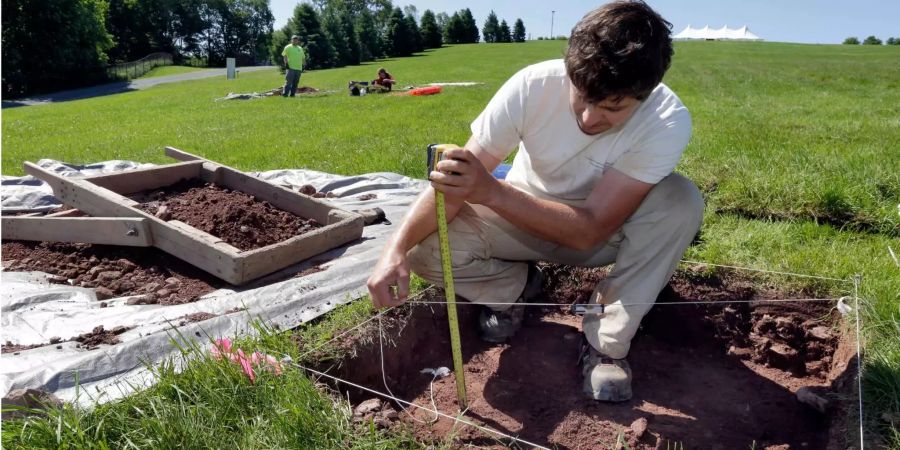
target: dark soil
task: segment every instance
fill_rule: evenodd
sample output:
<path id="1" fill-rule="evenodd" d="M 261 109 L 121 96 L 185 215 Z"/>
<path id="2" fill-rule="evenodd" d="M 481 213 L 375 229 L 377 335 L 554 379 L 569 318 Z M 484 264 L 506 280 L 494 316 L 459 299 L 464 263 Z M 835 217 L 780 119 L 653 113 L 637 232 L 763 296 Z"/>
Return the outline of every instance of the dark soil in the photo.
<path id="1" fill-rule="evenodd" d="M 204 321 L 219 316 L 216 314 L 205 312 L 198 312 L 196 313 L 188 314 L 179 318 L 179 326 L 182 326 L 188 323 L 192 323 Z"/>
<path id="2" fill-rule="evenodd" d="M 2 243 L 2 257 L 5 270 L 14 271 L 41 271 L 57 276 L 56 282 L 78 286 L 94 288 L 99 300 L 116 297 L 141 295 L 143 298 L 133 299 L 133 303 L 144 303 L 177 304 L 191 302 L 203 295 L 225 285 L 222 281 L 183 261 L 154 248 L 146 248 L 82 244 L 9 241 Z"/>
<path id="3" fill-rule="evenodd" d="M 19 352 L 46 345 L 44 344 L 20 345 L 12 343 L 11 341 L 6 341 L 4 344 L 0 345 L 0 353 L 4 354 L 9 353 L 18 354 Z"/>
<path id="4" fill-rule="evenodd" d="M 233 191 L 198 179 L 191 179 L 154 191 L 137 195 L 133 198 L 140 203 L 139 208 L 164 220 L 178 220 L 221 239 L 231 245 L 241 250 L 252 250 L 280 242 L 313 230 L 323 226 L 312 219 L 302 218 L 279 209 L 265 201 L 258 200 L 254 196 L 237 191 Z"/>
<path id="5" fill-rule="evenodd" d="M 764 300 L 805 297 L 758 287 L 751 281 L 734 277 L 720 278 L 681 273 L 662 291 L 657 305 L 644 319 L 628 358 L 634 374 L 634 399 L 621 404 L 604 404 L 584 398 L 581 393 L 581 371 L 577 364 L 581 318 L 569 314 L 565 308 L 535 307 L 528 309 L 523 329 L 507 344 L 493 345 L 479 341 L 475 328 L 478 307 L 463 303 L 459 309 L 469 408 L 465 415 L 474 422 L 544 446 L 566 449 L 615 448 L 619 437 L 632 449 L 684 448 L 715 449 L 836 449 L 847 432 L 830 428 L 838 415 L 826 416 L 798 402 L 794 393 L 802 386 L 814 386 L 834 401 L 836 390 L 846 390 L 853 347 L 833 329 L 838 320 L 830 314 L 832 304 L 802 303 L 803 307 Z M 445 309 L 436 304 L 401 308 L 385 322 L 384 366 L 388 385 L 397 397 L 430 407 L 429 383 L 433 377 L 419 373 L 423 368 L 452 367 Z M 475 446 L 502 449 L 506 444 L 479 430 L 443 419 L 427 424 L 414 421 L 394 403 L 400 418 L 386 423 L 383 416 L 377 425 L 410 429 L 422 442 L 452 442 L 453 447 Z M 334 374 L 384 393 L 376 322 L 362 335 L 342 343 L 352 349 Z M 604 271 L 551 267 L 546 290 L 550 302 L 564 304 L 584 300 Z M 452 416 L 459 412 L 453 375 L 434 382 L 434 400 L 439 411 Z M 371 393 L 340 387 L 355 405 L 373 397 Z M 410 411 L 420 421 L 429 422 L 434 416 L 423 410 Z M 723 303 L 732 300 L 748 300 L 752 303 Z M 689 301 L 697 305 L 665 304 Z"/>
<path id="6" fill-rule="evenodd" d="M 102 325 L 96 327 L 90 332 L 72 338 L 71 340 L 80 343 L 79 347 L 89 350 L 93 350 L 99 348 L 99 345 L 114 345 L 120 342 L 119 337 L 117 336 L 132 328 L 130 327 L 119 326 L 107 331 Z"/>

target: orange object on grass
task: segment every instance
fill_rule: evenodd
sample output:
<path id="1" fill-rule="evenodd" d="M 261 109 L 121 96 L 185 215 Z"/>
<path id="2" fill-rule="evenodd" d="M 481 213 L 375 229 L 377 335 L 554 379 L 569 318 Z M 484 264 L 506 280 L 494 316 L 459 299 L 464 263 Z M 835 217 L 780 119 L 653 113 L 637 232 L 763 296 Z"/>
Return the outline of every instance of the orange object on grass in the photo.
<path id="1" fill-rule="evenodd" d="M 409 91 L 410 95 L 420 96 L 427 95 L 439 94 L 442 90 L 442 86 L 429 86 L 427 87 L 417 88 Z"/>

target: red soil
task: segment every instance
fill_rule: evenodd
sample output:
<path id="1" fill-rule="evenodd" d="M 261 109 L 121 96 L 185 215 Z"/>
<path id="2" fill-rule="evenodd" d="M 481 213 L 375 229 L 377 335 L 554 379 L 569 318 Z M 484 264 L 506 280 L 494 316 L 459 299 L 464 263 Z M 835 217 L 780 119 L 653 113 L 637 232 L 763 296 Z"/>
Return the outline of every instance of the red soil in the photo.
<path id="1" fill-rule="evenodd" d="M 523 329 L 507 344 L 493 345 L 479 341 L 475 329 L 476 306 L 461 304 L 459 308 L 469 405 L 465 415 L 474 422 L 550 448 L 615 448 L 619 438 L 632 449 L 663 449 L 681 442 L 685 448 L 732 449 L 836 448 L 845 433 L 830 428 L 841 414 L 823 415 L 798 402 L 794 394 L 801 386 L 815 386 L 826 392 L 846 391 L 852 350 L 832 328 L 837 321 L 829 312 L 833 305 L 809 303 L 802 307 L 764 301 L 797 296 L 754 287 L 750 280 L 732 279 L 676 277 L 661 294 L 657 305 L 644 319 L 628 358 L 634 374 L 634 399 L 621 404 L 600 403 L 582 397 L 577 348 L 581 338 L 580 318 L 566 313 L 565 308 L 535 307 L 528 309 Z M 401 308 L 385 325 L 384 369 L 389 388 L 400 398 L 430 407 L 429 376 L 420 373 L 421 368 L 452 367 L 445 310 L 436 305 Z M 402 412 L 392 426 L 411 429 L 421 441 L 451 442 L 453 447 L 476 446 L 502 449 L 508 443 L 482 431 L 444 419 L 428 424 L 419 423 Z M 369 325 L 367 333 L 343 343 L 353 348 L 336 375 L 384 393 L 376 327 Z M 603 271 L 551 267 L 551 281 L 546 286 L 550 302 L 567 304 L 590 292 Z M 452 416 L 459 412 L 453 375 L 434 382 L 434 400 L 439 410 Z M 347 392 L 354 405 L 374 395 L 353 388 Z M 410 411 L 419 421 L 430 421 L 434 416 L 426 411 Z M 665 305 L 690 300 L 698 305 Z M 752 303 L 722 303 L 731 300 L 752 300 Z"/>

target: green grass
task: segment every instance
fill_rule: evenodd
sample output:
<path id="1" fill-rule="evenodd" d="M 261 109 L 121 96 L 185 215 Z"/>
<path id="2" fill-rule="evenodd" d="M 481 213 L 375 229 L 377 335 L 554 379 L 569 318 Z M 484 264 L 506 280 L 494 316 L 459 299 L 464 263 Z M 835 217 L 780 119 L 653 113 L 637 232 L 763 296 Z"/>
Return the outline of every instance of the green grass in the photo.
<path id="1" fill-rule="evenodd" d="M 137 78 L 139 79 L 159 77 L 163 76 L 176 75 L 195 72 L 209 69 L 206 68 L 189 66 L 171 66 L 160 66 L 152 69 L 144 75 Z"/>
<path id="2" fill-rule="evenodd" d="M 406 432 L 385 433 L 377 430 L 371 423 L 355 424 L 351 422 L 349 405 L 337 395 L 324 395 L 301 370 L 285 365 L 281 375 L 257 369 L 257 378 L 252 383 L 237 364 L 212 358 L 206 348 L 184 347 L 180 357 L 151 369 L 158 380 L 152 387 L 120 400 L 100 405 L 88 411 L 69 406 L 49 411 L 32 419 L 4 421 L 2 441 L 5 449 L 57 448 L 62 449 L 105 449 L 109 448 L 184 449 L 273 449 L 277 448 L 318 449 L 354 448 L 381 449 L 409 448 L 415 444 Z M 256 350 L 280 357 L 285 354 L 298 358 L 297 349 L 286 335 L 263 329 L 263 338 L 243 338 L 234 344 L 249 354 Z"/>
<path id="3" fill-rule="evenodd" d="M 665 80 L 691 109 L 695 133 L 678 169 L 700 184 L 709 205 L 702 241 L 688 252 L 688 259 L 844 278 L 861 273 L 865 346 L 864 374 L 868 427 L 885 438 L 886 447 L 900 448 L 900 434 L 880 419 L 883 412 L 900 418 L 900 309 L 900 270 L 889 256 L 888 247 L 900 254 L 900 158 L 896 157 L 900 142 L 900 47 L 707 42 L 678 42 L 672 69 Z M 237 80 L 215 79 L 160 85 L 147 90 L 45 106 L 5 109 L 2 117 L 3 174 L 20 175 L 22 161 L 52 158 L 77 163 L 122 159 L 163 163 L 162 146 L 170 145 L 243 169 L 307 168 L 343 174 L 388 171 L 422 177 L 426 144 L 436 142 L 465 143 L 470 123 L 502 83 L 525 64 L 562 56 L 565 41 L 539 41 L 530 43 L 452 46 L 410 58 L 381 61 L 375 64 L 305 73 L 300 84 L 333 91 L 331 95 L 285 99 L 279 97 L 245 101 L 213 101 L 231 92 L 266 91 L 283 83 L 283 76 L 275 71 L 242 74 Z M 438 81 L 475 81 L 485 83 L 474 87 L 449 87 L 440 95 L 425 97 L 378 95 L 348 97 L 345 87 L 349 80 L 370 80 L 381 65 L 397 77 L 400 87 Z M 302 331 L 299 340 L 313 347 L 372 314 L 369 305 L 359 302 Z M 771 276 L 762 278 L 789 288 L 848 296 L 848 286 L 818 280 Z"/>

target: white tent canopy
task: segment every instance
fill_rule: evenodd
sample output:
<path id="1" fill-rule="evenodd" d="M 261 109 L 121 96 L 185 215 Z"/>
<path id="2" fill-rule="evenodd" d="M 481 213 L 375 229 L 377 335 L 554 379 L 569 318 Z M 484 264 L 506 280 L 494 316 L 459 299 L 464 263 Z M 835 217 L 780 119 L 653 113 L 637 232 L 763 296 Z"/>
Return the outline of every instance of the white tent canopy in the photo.
<path id="1" fill-rule="evenodd" d="M 746 25 L 735 29 L 728 28 L 727 25 L 717 29 L 710 28 L 708 25 L 701 28 L 693 28 L 690 24 L 683 30 L 674 36 L 675 39 L 721 40 L 750 40 L 755 41 L 763 39 L 751 32 Z"/>

